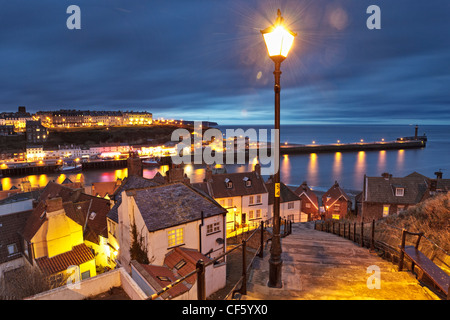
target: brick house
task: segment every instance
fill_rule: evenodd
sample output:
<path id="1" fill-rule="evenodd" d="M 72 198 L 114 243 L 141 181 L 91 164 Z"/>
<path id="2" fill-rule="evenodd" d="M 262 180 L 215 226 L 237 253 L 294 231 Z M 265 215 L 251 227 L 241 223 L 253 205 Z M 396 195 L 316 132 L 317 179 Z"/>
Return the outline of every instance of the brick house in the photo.
<path id="1" fill-rule="evenodd" d="M 306 181 L 304 181 L 294 192 L 300 197 L 301 201 L 301 213 L 307 215 L 307 220 L 309 221 L 320 220 L 321 218 L 319 211 L 319 203 L 317 195 L 311 190 Z"/>
<path id="2" fill-rule="evenodd" d="M 363 191 L 356 198 L 356 209 L 358 220 L 368 222 L 374 219 L 377 220 L 390 215 L 398 214 L 409 207 L 417 204 L 427 199 L 440 192 L 448 192 L 450 189 L 450 179 L 442 179 L 440 174 L 437 179 L 431 179 L 416 172 L 414 172 L 404 177 L 394 177 L 388 173 L 384 173 L 379 177 L 370 177 L 364 176 Z"/>
<path id="3" fill-rule="evenodd" d="M 325 220 L 330 219 L 334 219 L 338 220 L 340 219 L 344 219 L 350 211 L 352 206 L 351 198 L 343 191 L 336 180 L 335 183 L 327 192 L 323 194 L 322 199 L 322 203 L 325 209 L 324 216 Z"/>

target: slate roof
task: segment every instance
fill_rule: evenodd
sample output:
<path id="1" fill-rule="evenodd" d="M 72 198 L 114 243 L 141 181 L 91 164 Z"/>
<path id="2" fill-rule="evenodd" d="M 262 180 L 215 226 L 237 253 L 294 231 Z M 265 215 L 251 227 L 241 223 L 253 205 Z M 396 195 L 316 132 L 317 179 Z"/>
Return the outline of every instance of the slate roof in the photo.
<path id="1" fill-rule="evenodd" d="M 22 250 L 22 244 L 23 242 L 20 235 L 22 232 L 26 221 L 31 214 L 31 210 L 27 211 L 7 214 L 5 215 L 0 215 L 0 264 L 20 257 L 20 253 Z M 11 244 L 15 244 L 19 254 L 9 255 L 7 246 Z"/>
<path id="2" fill-rule="evenodd" d="M 162 184 L 152 179 L 148 179 L 138 176 L 132 175 L 126 178 L 125 178 L 121 185 L 115 191 L 112 195 L 111 199 L 114 199 L 115 203 L 113 207 L 112 207 L 107 215 L 108 218 L 118 223 L 118 209 L 121 203 L 122 192 L 127 190 L 158 186 Z"/>
<path id="3" fill-rule="evenodd" d="M 267 191 L 264 180 L 261 175 L 258 174 L 254 171 L 250 172 L 234 173 L 212 174 L 212 179 L 201 183 L 194 183 L 193 186 L 207 193 L 215 199 L 220 198 L 243 196 L 267 193 Z M 232 188 L 227 188 L 226 180 L 232 181 Z M 247 186 L 245 180 L 251 180 L 251 186 Z"/>
<path id="4" fill-rule="evenodd" d="M 367 177 L 365 182 L 366 186 L 365 202 L 381 203 L 398 204 L 402 205 L 419 203 L 427 194 L 430 190 L 431 179 L 416 172 L 414 172 L 404 177 L 392 177 L 390 174 L 385 177 Z M 437 179 L 437 191 L 442 192 L 448 192 L 450 189 L 450 179 Z M 396 196 L 396 188 L 404 188 L 404 196 Z"/>
<path id="5" fill-rule="evenodd" d="M 205 218 L 226 213 L 227 211 L 216 202 L 212 198 L 201 193 L 194 188 L 179 182 L 175 183 L 141 189 L 134 189 L 127 191 L 127 195 L 133 196 L 145 223 L 148 231 L 152 232 L 189 222 L 201 219 L 201 211 Z"/>
<path id="6" fill-rule="evenodd" d="M 289 188 L 283 183 L 281 181 L 280 186 L 280 202 L 282 203 L 295 201 L 299 201 L 301 200 L 299 196 L 297 195 Z M 274 203 L 274 182 L 266 182 L 266 188 L 268 191 L 268 204 L 271 205 Z"/>
<path id="7" fill-rule="evenodd" d="M 73 265 L 79 265 L 94 259 L 94 256 L 91 250 L 83 243 L 73 247 L 72 250 L 52 257 L 50 258 L 46 256 L 39 258 L 35 260 L 40 269 L 47 275 L 58 273 L 65 270 L 69 267 Z"/>

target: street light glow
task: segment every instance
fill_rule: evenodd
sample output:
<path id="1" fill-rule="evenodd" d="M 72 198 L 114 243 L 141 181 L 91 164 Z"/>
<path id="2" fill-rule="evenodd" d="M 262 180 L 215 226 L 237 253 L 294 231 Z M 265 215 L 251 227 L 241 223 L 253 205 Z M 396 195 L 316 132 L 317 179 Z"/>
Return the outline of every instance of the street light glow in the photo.
<path id="1" fill-rule="evenodd" d="M 283 19 L 281 16 L 281 12 L 282 11 L 278 10 L 277 15 L 278 15 L 276 21 L 274 25 L 263 30 L 261 30 L 268 52 L 268 53 L 271 58 L 280 57 L 283 59 L 286 58 L 293 44 L 296 33 L 289 30 L 283 25 Z"/>

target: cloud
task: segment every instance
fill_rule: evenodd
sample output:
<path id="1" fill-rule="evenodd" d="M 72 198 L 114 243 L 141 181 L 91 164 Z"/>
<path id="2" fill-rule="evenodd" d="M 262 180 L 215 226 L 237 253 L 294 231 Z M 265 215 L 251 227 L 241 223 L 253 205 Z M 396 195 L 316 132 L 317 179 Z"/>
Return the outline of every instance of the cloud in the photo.
<path id="1" fill-rule="evenodd" d="M 190 1 L 174 0 L 159 2 L 117 0 L 113 2 L 95 0 L 72 3 L 81 6 L 82 30 L 68 30 L 65 25 L 68 15 L 65 11 L 69 2 L 31 1 L 1 2 L 0 7 L 0 69 L 0 111 L 12 111 L 19 105 L 26 105 L 30 110 L 67 108 L 84 109 L 90 108 L 147 110 L 158 116 L 197 120 L 204 118 L 221 123 L 273 123 L 273 64 L 267 56 L 259 30 L 271 23 L 275 17 L 277 8 L 281 8 L 286 21 L 298 35 L 294 48 L 282 66 L 282 119 L 283 123 L 312 122 L 382 122 L 392 119 L 406 123 L 419 120 L 431 123 L 450 123 L 448 83 L 450 71 L 450 31 L 448 20 L 450 6 L 447 1 L 378 1 L 382 14 L 382 30 L 366 29 L 366 9 L 369 4 L 354 0 L 284 1 Z"/>

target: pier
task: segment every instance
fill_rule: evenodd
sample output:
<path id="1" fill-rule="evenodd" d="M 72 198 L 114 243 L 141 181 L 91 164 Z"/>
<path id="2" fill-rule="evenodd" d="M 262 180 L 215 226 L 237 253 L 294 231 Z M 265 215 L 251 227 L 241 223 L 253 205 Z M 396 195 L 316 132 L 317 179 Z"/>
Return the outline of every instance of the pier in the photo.
<path id="1" fill-rule="evenodd" d="M 385 141 L 377 142 L 341 143 L 323 145 L 317 144 L 304 145 L 296 144 L 280 145 L 280 154 L 291 154 L 314 153 L 339 152 L 352 152 L 365 151 L 388 150 L 396 150 L 405 149 L 422 148 L 426 147 L 426 141 L 422 140 L 406 140 L 408 141 L 398 140 L 399 141 L 383 142 Z"/>

